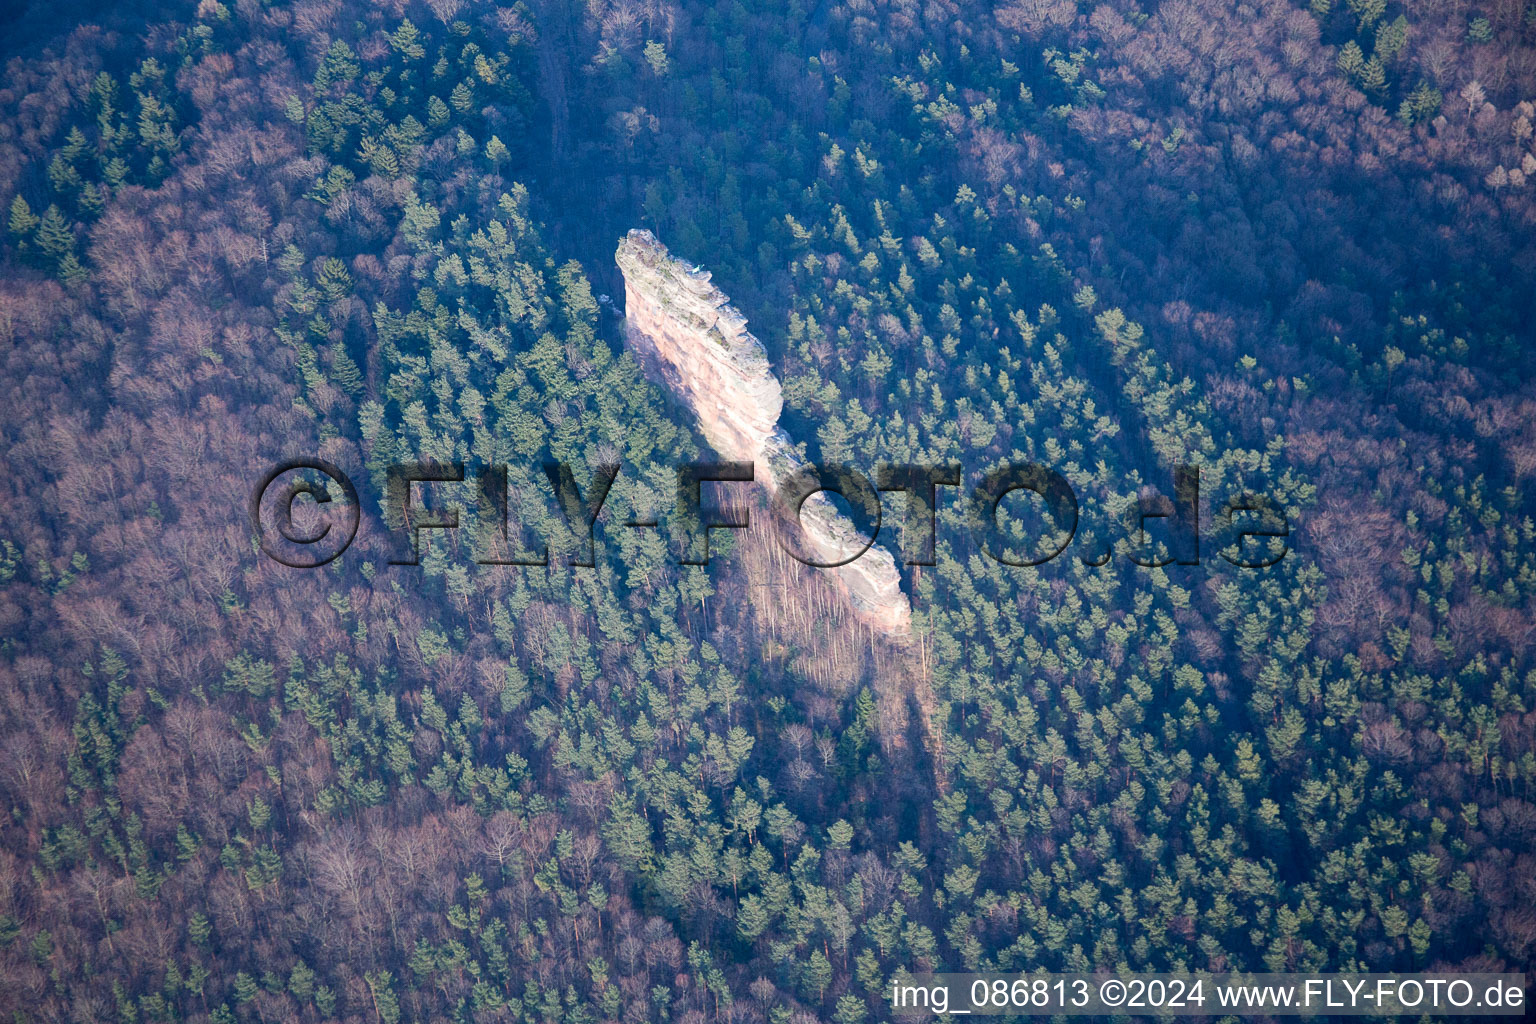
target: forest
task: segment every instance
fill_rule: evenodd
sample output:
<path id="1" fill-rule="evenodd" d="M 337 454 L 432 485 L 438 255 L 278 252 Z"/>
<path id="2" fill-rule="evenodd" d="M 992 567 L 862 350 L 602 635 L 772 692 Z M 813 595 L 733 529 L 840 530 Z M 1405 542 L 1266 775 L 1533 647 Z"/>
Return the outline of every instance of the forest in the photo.
<path id="1" fill-rule="evenodd" d="M 0 1013 L 17 1022 L 862 1024 L 891 1019 L 889 983 L 903 971 L 1532 972 L 1536 944 L 1536 2 L 1506 0 L 131 0 L 117 4 L 6 4 L 0 58 Z M 768 529 L 712 532 L 710 565 L 678 564 L 675 468 L 716 459 L 696 422 L 628 351 L 616 244 L 635 227 L 707 271 L 747 318 L 783 387 L 783 425 L 808 459 L 837 464 L 963 466 L 963 487 L 939 487 L 932 558 L 900 565 L 912 637 L 879 636 Z M 263 553 L 247 503 L 268 466 L 325 459 L 356 482 L 363 526 L 343 555 L 317 569 L 289 568 Z M 963 496 L 995 467 L 1031 462 L 1060 473 L 1081 507 L 1074 547 L 1045 565 L 1007 565 L 979 548 Z M 398 565 L 407 523 L 390 466 L 505 466 L 505 506 L 445 482 L 415 485 L 422 507 L 457 509 L 459 530 L 421 530 L 419 565 Z M 1127 515 L 1174 491 L 1179 466 L 1199 467 L 1200 557 L 1167 559 L 1172 533 L 1127 534 Z M 581 495 L 616 466 L 589 548 L 568 527 L 544 464 L 566 464 Z M 1289 527 L 1257 569 L 1223 503 L 1262 494 Z M 1022 545 L 1038 518 L 1010 497 L 999 531 Z M 505 564 L 545 546 L 549 565 Z"/>

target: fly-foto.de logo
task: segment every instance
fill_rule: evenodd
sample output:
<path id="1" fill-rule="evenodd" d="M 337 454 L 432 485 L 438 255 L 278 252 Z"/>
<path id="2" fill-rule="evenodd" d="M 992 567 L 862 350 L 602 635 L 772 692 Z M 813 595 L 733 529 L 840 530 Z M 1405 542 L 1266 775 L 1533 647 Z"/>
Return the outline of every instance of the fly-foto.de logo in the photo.
<path id="1" fill-rule="evenodd" d="M 901 553 L 906 565 L 935 566 L 941 504 L 949 488 L 961 489 L 964 475 L 960 465 L 884 464 L 869 476 L 849 466 L 810 463 L 777 480 L 770 493 L 769 513 L 787 528 L 774 533 L 789 555 L 811 567 L 830 568 L 856 561 L 878 541 L 884 523 L 881 494 L 894 494 L 900 513 Z M 460 529 L 460 508 L 428 505 L 421 488 L 427 485 L 458 488 L 460 500 L 475 503 L 477 523 L 489 523 L 491 543 L 473 559 L 480 565 L 550 566 L 549 542 L 513 535 L 529 497 L 520 491 L 516 516 L 509 495 L 509 465 L 491 463 L 468 472 L 464 463 L 413 462 L 390 465 L 384 474 L 385 529 L 397 539 L 389 565 L 420 565 L 422 530 L 453 531 Z M 980 474 L 964 496 L 964 531 L 980 554 L 1006 566 L 1036 568 L 1064 555 L 1078 538 L 1080 509 L 1077 493 L 1062 473 L 1037 463 L 1007 463 Z M 249 517 L 260 549 L 271 559 L 292 568 L 316 568 L 334 561 L 354 542 L 362 518 L 358 488 L 341 468 L 321 458 L 296 458 L 276 464 L 264 474 L 249 499 Z M 1145 568 L 1202 565 L 1200 467 L 1174 466 L 1172 496 L 1143 492 L 1116 517 L 1126 532 L 1116 543 L 1097 538 L 1073 552 L 1085 566 L 1103 566 L 1119 551 L 1128 562 Z M 692 462 L 676 467 L 676 499 L 667 521 L 678 565 L 709 565 L 711 530 L 752 528 L 751 508 L 706 500 L 706 490 L 742 498 L 759 477 L 750 462 Z M 1212 509 L 1212 522 L 1222 535 L 1213 555 L 1239 568 L 1264 569 L 1285 557 L 1291 525 L 1285 510 L 1262 494 L 1245 491 L 1226 497 Z M 558 518 L 575 542 L 562 561 L 572 567 L 595 567 L 596 525 L 622 468 L 613 463 L 595 466 L 584 488 L 569 463 L 551 462 L 540 465 Z M 830 511 L 852 527 L 834 555 L 796 543 L 813 511 L 830 508 L 829 496 L 840 497 L 848 512 Z M 659 517 L 637 517 L 616 524 L 619 529 L 654 529 L 662 526 Z"/>

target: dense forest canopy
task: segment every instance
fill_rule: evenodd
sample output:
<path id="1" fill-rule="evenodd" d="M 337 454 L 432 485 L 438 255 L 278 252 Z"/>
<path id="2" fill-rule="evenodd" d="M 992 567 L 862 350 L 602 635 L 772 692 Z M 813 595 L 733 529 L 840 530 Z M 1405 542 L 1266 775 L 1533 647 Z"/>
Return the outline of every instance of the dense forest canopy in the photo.
<path id="1" fill-rule="evenodd" d="M 853 1024 L 890 1018 L 884 991 L 899 970 L 1527 971 L 1536 960 L 1536 364 L 1536 5 L 1518 0 L 1018 0 L 519 0 L 170 0 L 119 5 L 9 4 L 0 99 L 0 501 L 0 1011 L 18 1021 L 720 1021 Z M 940 488 L 933 564 L 903 567 L 912 641 L 876 637 L 765 530 L 715 534 L 709 567 L 678 565 L 670 517 L 677 465 L 713 457 L 691 416 L 626 350 L 616 240 L 637 226 L 710 271 L 750 321 L 783 385 L 784 425 L 816 461 L 963 466 L 965 488 Z M 364 526 L 345 554 L 319 569 L 290 569 L 263 555 L 246 512 L 251 489 L 273 462 L 298 456 L 341 466 L 359 488 Z M 1008 567 L 978 550 L 961 495 L 991 467 L 1033 461 L 1062 474 L 1082 506 L 1071 553 L 1035 568 Z M 1089 564 L 1078 554 L 1128 549 L 1126 512 L 1172 487 L 1179 465 L 1200 467 L 1201 564 Z M 388 467 L 415 462 L 505 467 L 507 524 L 470 490 L 418 484 L 422 504 L 460 508 L 459 531 L 422 531 L 420 566 L 404 566 Z M 1220 503 L 1244 491 L 1265 495 L 1291 524 L 1284 558 L 1264 570 L 1232 566 Z M 585 494 L 603 467 L 619 466 L 584 568 L 542 465 L 566 463 Z M 551 549 L 549 568 L 486 563 L 518 546 Z M 1023 542 L 1023 503 L 1004 507 L 1002 531 Z"/>

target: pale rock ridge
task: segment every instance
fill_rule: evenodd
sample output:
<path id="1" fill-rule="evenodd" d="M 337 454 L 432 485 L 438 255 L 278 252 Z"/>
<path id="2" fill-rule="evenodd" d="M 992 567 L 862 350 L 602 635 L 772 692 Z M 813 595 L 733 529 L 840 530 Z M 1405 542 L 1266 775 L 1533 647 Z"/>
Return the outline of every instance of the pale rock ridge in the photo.
<path id="1" fill-rule="evenodd" d="M 727 460 L 755 463 L 755 476 L 772 494 L 805 463 L 778 422 L 783 406 L 781 387 L 760 341 L 746 329 L 746 319 L 712 283 L 708 272 L 675 259 L 649 231 L 633 230 L 619 244 L 616 259 L 625 279 L 626 343 L 650 372 L 660 377 L 696 416 L 700 430 L 714 449 Z M 877 543 L 849 564 L 827 570 L 859 618 L 889 636 L 910 636 L 911 612 L 893 556 Z M 867 538 L 819 492 L 807 499 L 801 511 L 801 525 L 808 545 L 822 563 L 841 560 L 864 546 Z"/>

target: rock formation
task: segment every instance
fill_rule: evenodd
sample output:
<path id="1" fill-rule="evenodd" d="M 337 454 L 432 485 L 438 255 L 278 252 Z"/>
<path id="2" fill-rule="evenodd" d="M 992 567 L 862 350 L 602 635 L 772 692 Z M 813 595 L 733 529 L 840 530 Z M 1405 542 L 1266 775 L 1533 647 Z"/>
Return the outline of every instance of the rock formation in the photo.
<path id="1" fill-rule="evenodd" d="M 699 428 L 712 447 L 726 460 L 754 463 L 755 477 L 772 496 L 805 463 L 778 422 L 783 405 L 780 383 L 774 375 L 761 342 L 746 330 L 746 319 L 710 281 L 711 274 L 674 258 L 649 231 L 633 230 L 620 243 L 616 258 L 625 279 L 626 343 L 649 373 L 660 378 L 696 416 Z M 893 556 L 878 543 L 847 564 L 822 571 L 840 588 L 857 617 L 888 635 L 904 637 L 910 634 L 911 612 Z M 799 518 L 805 541 L 819 562 L 841 561 L 864 546 L 868 538 L 819 492 L 805 501 Z"/>

